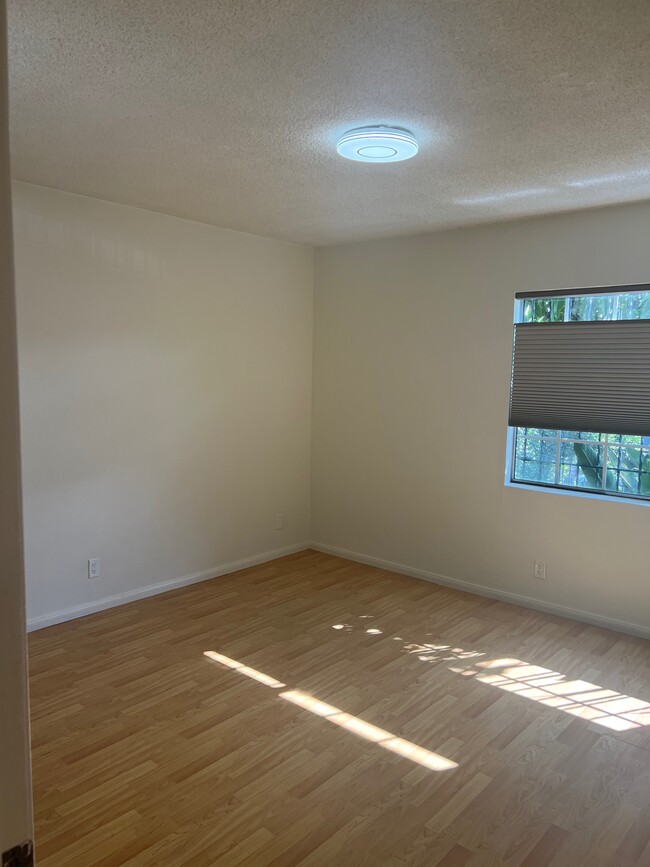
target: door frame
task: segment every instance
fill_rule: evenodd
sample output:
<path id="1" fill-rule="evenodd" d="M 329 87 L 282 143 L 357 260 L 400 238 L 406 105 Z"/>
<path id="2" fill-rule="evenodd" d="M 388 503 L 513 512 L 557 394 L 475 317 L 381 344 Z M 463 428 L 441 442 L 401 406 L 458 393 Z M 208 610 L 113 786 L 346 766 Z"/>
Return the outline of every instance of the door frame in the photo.
<path id="1" fill-rule="evenodd" d="M 0 0 L 0 695 L 2 706 L 0 717 L 0 854 L 33 839 L 33 825 L 29 723 L 27 653 L 26 639 L 20 456 L 18 374 L 15 299 L 8 120 L 7 32 L 5 0 Z"/>

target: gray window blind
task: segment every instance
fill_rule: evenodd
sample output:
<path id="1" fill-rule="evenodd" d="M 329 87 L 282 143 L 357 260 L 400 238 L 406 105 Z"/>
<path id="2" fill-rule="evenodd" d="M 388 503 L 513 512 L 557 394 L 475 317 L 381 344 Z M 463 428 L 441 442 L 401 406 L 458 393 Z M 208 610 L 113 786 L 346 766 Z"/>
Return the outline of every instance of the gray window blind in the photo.
<path id="1" fill-rule="evenodd" d="M 515 331 L 509 421 L 510 426 L 627 434 L 650 436 L 650 319 L 640 320 L 561 322 L 516 324 Z"/>

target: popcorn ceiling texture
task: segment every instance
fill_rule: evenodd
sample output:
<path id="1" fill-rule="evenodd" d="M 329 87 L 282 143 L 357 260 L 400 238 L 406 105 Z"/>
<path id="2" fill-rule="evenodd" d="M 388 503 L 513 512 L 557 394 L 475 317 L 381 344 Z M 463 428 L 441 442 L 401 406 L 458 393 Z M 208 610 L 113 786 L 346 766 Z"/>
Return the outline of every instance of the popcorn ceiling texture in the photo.
<path id="1" fill-rule="evenodd" d="M 320 245 L 649 198 L 650 4 L 644 0 L 255 0 L 9 0 L 13 175 L 22 180 L 273 237 Z M 386 122 L 410 128 L 420 140 L 421 153 L 412 161 L 390 165 L 365 165 L 342 160 L 335 152 L 336 137 L 349 127 Z"/>

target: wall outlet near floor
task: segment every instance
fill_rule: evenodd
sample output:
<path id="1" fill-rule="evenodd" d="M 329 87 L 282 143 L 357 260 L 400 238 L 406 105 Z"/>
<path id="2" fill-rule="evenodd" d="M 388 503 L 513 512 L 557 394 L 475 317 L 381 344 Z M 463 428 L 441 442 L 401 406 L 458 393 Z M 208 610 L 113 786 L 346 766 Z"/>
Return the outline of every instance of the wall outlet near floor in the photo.
<path id="1" fill-rule="evenodd" d="M 96 578 L 100 576 L 100 558 L 93 558 L 88 560 L 88 578 L 91 579 Z"/>
<path id="2" fill-rule="evenodd" d="M 534 578 L 540 580 L 546 580 L 546 562 L 539 560 L 535 560 L 534 569 Z"/>
<path id="3" fill-rule="evenodd" d="M 275 524 L 275 529 L 278 530 L 282 529 L 284 525 L 284 516 L 282 513 L 278 513 L 277 515 L 276 513 Z"/>

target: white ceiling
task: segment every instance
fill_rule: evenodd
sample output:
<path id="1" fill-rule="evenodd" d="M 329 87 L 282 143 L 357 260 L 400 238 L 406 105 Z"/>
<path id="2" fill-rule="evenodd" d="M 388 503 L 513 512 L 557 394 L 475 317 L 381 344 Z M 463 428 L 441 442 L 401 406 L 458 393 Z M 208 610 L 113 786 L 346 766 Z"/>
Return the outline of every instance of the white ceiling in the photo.
<path id="1" fill-rule="evenodd" d="M 12 149 L 13 175 L 19 179 L 255 233 L 317 245 L 650 198 L 650 0 L 9 0 Z M 385 165 L 360 164 L 341 159 L 335 151 L 336 136 L 350 127 L 379 123 L 405 126 L 417 135 L 422 150 L 412 161 Z"/>

